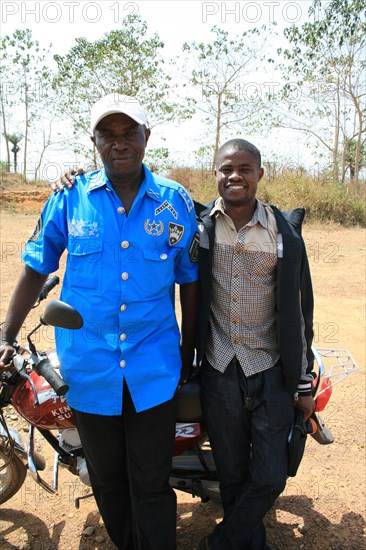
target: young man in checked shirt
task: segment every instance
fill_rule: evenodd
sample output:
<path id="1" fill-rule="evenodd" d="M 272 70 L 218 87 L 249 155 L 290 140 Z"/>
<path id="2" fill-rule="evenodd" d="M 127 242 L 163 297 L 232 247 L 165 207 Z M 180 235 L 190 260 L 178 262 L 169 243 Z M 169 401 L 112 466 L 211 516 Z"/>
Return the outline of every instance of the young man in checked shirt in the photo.
<path id="1" fill-rule="evenodd" d="M 216 174 L 220 197 L 205 207 L 198 207 L 200 238 L 199 262 L 200 282 L 198 358 L 201 364 L 202 400 L 205 418 L 217 468 L 225 519 L 198 545 L 201 550 L 268 550 L 263 522 L 264 516 L 284 489 L 287 477 L 288 437 L 292 425 L 295 405 L 303 409 L 305 420 L 314 411 L 314 402 L 311 395 L 313 294 L 307 256 L 301 234 L 301 224 L 304 214 L 303 208 L 284 215 L 277 208 L 266 205 L 256 199 L 258 184 L 263 176 L 260 151 L 252 144 L 239 138 L 224 144 L 217 153 Z"/>

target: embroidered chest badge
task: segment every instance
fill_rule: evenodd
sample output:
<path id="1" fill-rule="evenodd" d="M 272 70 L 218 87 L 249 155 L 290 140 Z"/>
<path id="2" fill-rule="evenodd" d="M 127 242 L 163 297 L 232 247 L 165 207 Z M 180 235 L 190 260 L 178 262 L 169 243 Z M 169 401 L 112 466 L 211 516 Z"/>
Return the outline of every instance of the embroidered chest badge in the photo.
<path id="1" fill-rule="evenodd" d="M 99 237 L 99 228 L 97 222 L 88 222 L 87 220 L 74 218 L 67 221 L 68 227 L 68 232 L 70 236 L 77 237 Z"/>
<path id="2" fill-rule="evenodd" d="M 146 219 L 144 223 L 144 229 L 147 234 L 153 236 L 158 236 L 162 234 L 164 230 L 164 223 L 161 221 L 156 222 L 154 219 L 151 223 L 150 219 Z"/>
<path id="3" fill-rule="evenodd" d="M 169 222 L 169 233 L 168 237 L 169 245 L 172 246 L 176 245 L 182 238 L 184 234 L 184 226 L 171 222 Z"/>

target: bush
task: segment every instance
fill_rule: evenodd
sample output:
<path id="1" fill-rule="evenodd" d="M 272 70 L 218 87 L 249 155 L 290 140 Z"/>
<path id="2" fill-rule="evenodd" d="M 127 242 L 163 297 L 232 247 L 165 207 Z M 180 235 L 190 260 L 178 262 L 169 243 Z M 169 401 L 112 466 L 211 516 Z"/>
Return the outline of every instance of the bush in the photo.
<path id="1" fill-rule="evenodd" d="M 306 221 L 335 222 L 345 226 L 361 225 L 366 228 L 366 211 L 364 197 L 364 192 L 350 192 L 346 186 L 332 182 L 325 182 L 317 181 L 308 176 L 300 178 L 289 178 L 279 179 L 270 182 L 265 180 L 260 183 L 258 197 L 264 202 L 274 204 L 284 210 L 300 206 L 306 208 Z"/>
<path id="2" fill-rule="evenodd" d="M 263 202 L 276 205 L 283 210 L 287 210 L 297 207 L 304 207 L 306 211 L 306 221 L 335 222 L 345 226 L 361 225 L 366 228 L 365 184 L 358 190 L 351 191 L 345 186 L 329 181 L 318 181 L 307 175 L 299 176 L 290 173 L 274 179 L 270 181 L 264 178 L 259 185 L 258 198 Z M 205 203 L 218 196 L 216 182 L 214 176 L 210 172 L 189 168 L 181 167 L 172 169 L 168 177 L 181 183 L 185 186 L 195 200 Z"/>
<path id="3" fill-rule="evenodd" d="M 175 167 L 169 171 L 169 178 L 182 184 L 188 191 L 193 198 L 198 201 L 204 203 L 208 202 L 217 196 L 217 185 L 213 174 L 204 169 L 198 169 L 182 167 Z"/>

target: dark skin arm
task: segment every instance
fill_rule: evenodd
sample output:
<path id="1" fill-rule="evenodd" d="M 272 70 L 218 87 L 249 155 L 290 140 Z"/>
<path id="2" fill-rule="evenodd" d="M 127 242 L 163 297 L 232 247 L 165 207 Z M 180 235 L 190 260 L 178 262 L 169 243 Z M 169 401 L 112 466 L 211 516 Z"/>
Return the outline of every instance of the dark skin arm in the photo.
<path id="1" fill-rule="evenodd" d="M 181 333 L 181 349 L 182 367 L 179 385 L 180 386 L 188 381 L 192 366 L 194 355 L 195 330 L 196 326 L 198 290 L 198 282 L 197 282 L 180 285 L 180 297 L 182 314 Z"/>
<path id="2" fill-rule="evenodd" d="M 0 362 L 0 369 L 7 365 L 11 359 L 13 352 L 13 343 L 24 321 L 37 299 L 42 289 L 44 284 L 49 275 L 43 275 L 35 271 L 26 265 L 21 273 L 20 277 L 13 293 L 9 306 L 5 321 L 1 329 Z"/>

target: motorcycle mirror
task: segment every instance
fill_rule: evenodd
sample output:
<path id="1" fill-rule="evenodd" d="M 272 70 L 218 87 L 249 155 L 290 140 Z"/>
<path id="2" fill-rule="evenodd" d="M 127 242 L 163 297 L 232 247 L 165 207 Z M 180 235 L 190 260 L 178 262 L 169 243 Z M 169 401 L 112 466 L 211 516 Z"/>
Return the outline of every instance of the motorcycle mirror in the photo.
<path id="1" fill-rule="evenodd" d="M 40 319 L 40 322 L 45 325 L 49 325 L 62 328 L 73 329 L 77 329 L 83 327 L 83 321 L 82 317 L 78 311 L 70 305 L 59 300 L 51 300 L 47 305 Z"/>

